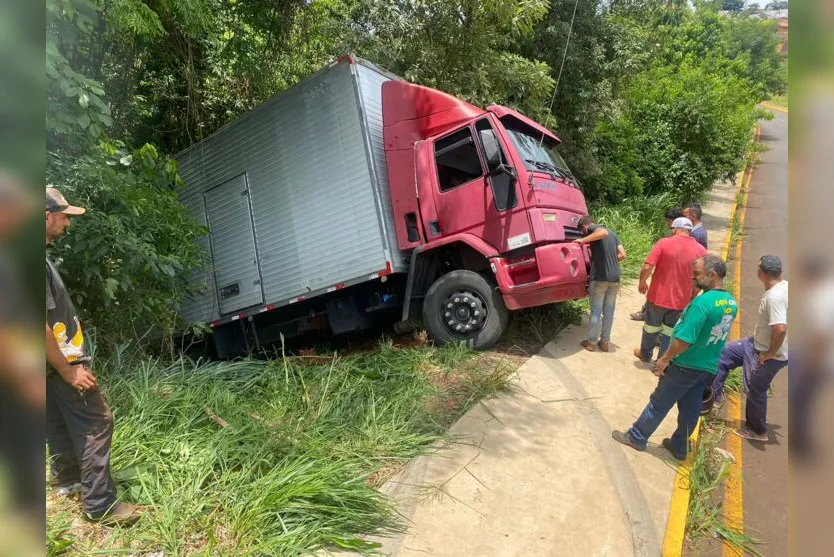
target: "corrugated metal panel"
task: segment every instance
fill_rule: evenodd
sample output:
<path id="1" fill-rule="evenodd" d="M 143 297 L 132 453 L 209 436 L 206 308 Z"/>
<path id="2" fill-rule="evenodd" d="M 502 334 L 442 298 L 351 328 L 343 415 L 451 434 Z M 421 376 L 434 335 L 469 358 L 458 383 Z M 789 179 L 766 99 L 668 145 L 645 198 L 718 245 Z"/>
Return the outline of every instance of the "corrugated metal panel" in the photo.
<path id="1" fill-rule="evenodd" d="M 190 323 L 211 321 L 217 319 L 219 315 L 215 286 L 212 273 L 200 270 L 194 272 L 190 278 L 191 282 L 201 290 L 185 302 L 181 311 L 183 319 Z M 197 221 L 204 226 L 208 227 L 204 202 L 203 192 L 195 192 L 180 199 L 183 204 Z M 207 257 L 211 256 L 209 236 L 204 236 L 197 240 L 198 246 L 203 250 Z"/>
<path id="2" fill-rule="evenodd" d="M 211 236 L 211 244 L 220 310 L 220 314 L 226 314 L 263 303 L 263 298 L 246 179 L 246 175 L 241 175 L 205 193 L 205 204 Z"/>
<path id="3" fill-rule="evenodd" d="M 257 249 L 259 254 L 265 304 L 308 294 L 312 291 L 385 269 L 388 240 L 382 236 L 378 220 L 373 179 L 366 155 L 358 102 L 349 65 L 343 62 L 325 69 L 253 110 L 178 156 L 181 176 L 188 186 L 184 198 L 218 185 L 246 172 L 250 191 Z"/>
<path id="4" fill-rule="evenodd" d="M 365 124 L 368 131 L 373 167 L 376 177 L 377 189 L 383 214 L 384 233 L 387 239 L 387 247 L 392 258 L 392 262 L 395 271 L 403 271 L 407 269 L 408 264 L 403 254 L 398 248 L 388 177 L 383 138 L 382 97 L 382 84 L 392 78 L 385 75 L 371 65 L 359 62 L 356 66 L 359 90 Z"/>

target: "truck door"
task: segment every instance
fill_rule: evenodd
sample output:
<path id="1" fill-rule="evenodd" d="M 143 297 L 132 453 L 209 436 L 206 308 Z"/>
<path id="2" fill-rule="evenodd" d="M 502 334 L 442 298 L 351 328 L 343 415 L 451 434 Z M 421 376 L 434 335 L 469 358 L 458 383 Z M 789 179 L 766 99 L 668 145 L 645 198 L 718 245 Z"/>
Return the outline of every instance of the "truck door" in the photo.
<path id="1" fill-rule="evenodd" d="M 217 295 L 221 315 L 233 313 L 247 307 L 263 303 L 260 271 L 255 240 L 249 192 L 246 175 L 242 174 L 204 193 L 205 204 L 209 229 Z"/>
<path id="2" fill-rule="evenodd" d="M 436 210 L 436 221 L 425 223 L 429 240 L 464 232 L 475 234 L 500 251 L 504 252 L 531 243 L 529 225 L 516 179 L 506 174 L 489 175 L 481 141 L 481 132 L 493 134 L 502 152 L 503 160 L 507 162 L 506 152 L 492 129 L 488 116 L 473 123 L 434 140 L 434 159 L 436 186 L 432 189 Z"/>

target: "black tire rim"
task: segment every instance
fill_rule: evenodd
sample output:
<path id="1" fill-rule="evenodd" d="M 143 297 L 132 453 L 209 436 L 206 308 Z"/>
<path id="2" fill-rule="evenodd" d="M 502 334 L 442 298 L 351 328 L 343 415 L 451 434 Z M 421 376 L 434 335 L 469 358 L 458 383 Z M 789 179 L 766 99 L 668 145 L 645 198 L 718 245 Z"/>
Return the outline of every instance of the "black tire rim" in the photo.
<path id="1" fill-rule="evenodd" d="M 481 297 L 470 291 L 460 290 L 447 297 L 443 304 L 441 315 L 443 323 L 447 330 L 454 335 L 464 337 L 472 337 L 483 329 L 487 320 L 487 306 Z"/>

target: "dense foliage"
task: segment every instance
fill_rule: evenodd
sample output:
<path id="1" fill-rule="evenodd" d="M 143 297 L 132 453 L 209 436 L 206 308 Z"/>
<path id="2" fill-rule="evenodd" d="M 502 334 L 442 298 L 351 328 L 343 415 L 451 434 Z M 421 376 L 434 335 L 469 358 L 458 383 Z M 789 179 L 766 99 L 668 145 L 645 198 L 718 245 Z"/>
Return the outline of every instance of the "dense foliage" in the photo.
<path id="1" fill-rule="evenodd" d="M 90 216 L 78 220 L 60 253 L 74 291 L 82 293 L 81 308 L 115 342 L 132 334 L 135 319 L 172 330 L 176 322 L 171 311 L 189 290 L 188 275 L 200 258 L 191 245 L 202 231 L 176 203 L 176 167 L 168 158 L 238 115 L 297 82 L 342 53 L 351 51 L 415 82 L 443 89 L 481 106 L 494 102 L 513 106 L 556 129 L 564 141 L 563 152 L 593 202 L 619 203 L 643 194 L 668 194 L 675 202 L 701 198 L 715 180 L 737 172 L 750 147 L 750 129 L 756 118 L 755 102 L 786 90 L 786 66 L 776 47 L 779 42 L 774 22 L 753 19 L 730 2 L 663 0 L 275 0 L 47 0 L 47 128 L 49 179 L 92 207 Z"/>

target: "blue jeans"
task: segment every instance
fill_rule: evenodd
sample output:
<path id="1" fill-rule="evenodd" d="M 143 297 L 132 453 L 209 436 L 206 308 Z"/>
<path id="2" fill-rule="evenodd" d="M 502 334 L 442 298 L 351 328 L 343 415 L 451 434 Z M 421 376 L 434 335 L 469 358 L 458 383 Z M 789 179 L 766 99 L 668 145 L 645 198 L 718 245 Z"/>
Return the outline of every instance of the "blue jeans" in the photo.
<path id="1" fill-rule="evenodd" d="M 720 357 L 718 371 L 712 385 L 713 391 L 717 401 L 723 400 L 724 396 L 723 390 L 726 379 L 730 372 L 738 367 L 742 367 L 744 386 L 747 394 L 746 401 L 746 425 L 756 433 L 763 434 L 767 432 L 766 421 L 768 390 L 776 374 L 787 365 L 787 361 L 771 359 L 760 365 L 758 361 L 759 353 L 755 348 L 752 337 L 725 344 Z"/>
<path id="2" fill-rule="evenodd" d="M 612 327 L 617 295 L 619 290 L 620 282 L 595 281 L 591 281 L 589 285 L 590 316 L 589 327 L 589 340 L 594 343 L 601 341 L 610 341 Z"/>
<path id="3" fill-rule="evenodd" d="M 634 442 L 643 447 L 674 405 L 678 406 L 678 423 L 677 428 L 671 438 L 672 449 L 676 456 L 685 456 L 688 451 L 688 440 L 699 420 L 704 390 L 714 376 L 704 371 L 685 368 L 670 363 L 664 376 L 660 378 L 657 387 L 650 397 L 650 401 L 638 419 L 631 427 L 628 432 Z"/>

